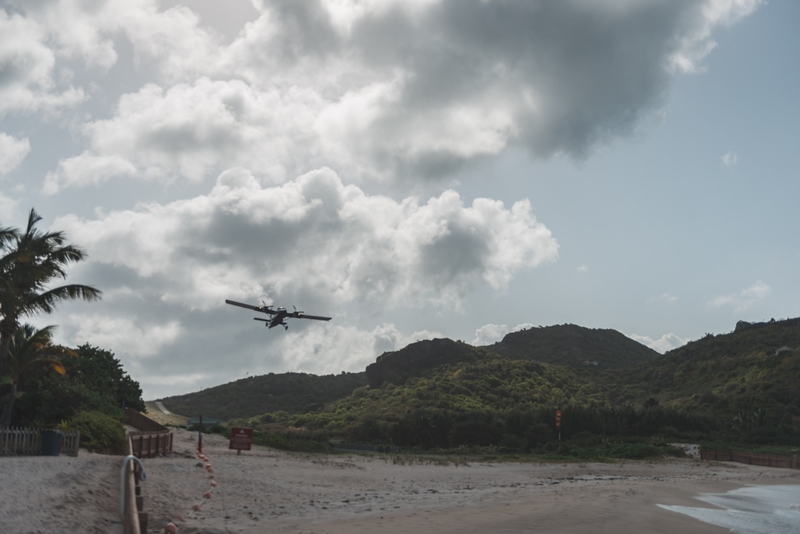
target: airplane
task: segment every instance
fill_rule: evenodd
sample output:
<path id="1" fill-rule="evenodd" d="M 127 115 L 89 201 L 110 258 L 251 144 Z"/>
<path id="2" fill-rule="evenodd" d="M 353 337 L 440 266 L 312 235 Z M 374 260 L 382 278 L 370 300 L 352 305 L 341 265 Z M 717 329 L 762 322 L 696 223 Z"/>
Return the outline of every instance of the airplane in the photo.
<path id="1" fill-rule="evenodd" d="M 226 299 L 226 303 L 232 305 L 264 313 L 270 315 L 271 319 L 254 318 L 254 320 L 265 322 L 269 329 L 279 325 L 283 326 L 288 331 L 288 325 L 284 319 L 291 318 L 310 319 L 314 320 L 327 321 L 331 320 L 331 317 L 308 315 L 301 311 L 297 311 L 295 306 L 294 312 L 288 312 L 286 308 L 280 307 L 275 309 L 265 303 L 261 306 L 255 306 Z"/>

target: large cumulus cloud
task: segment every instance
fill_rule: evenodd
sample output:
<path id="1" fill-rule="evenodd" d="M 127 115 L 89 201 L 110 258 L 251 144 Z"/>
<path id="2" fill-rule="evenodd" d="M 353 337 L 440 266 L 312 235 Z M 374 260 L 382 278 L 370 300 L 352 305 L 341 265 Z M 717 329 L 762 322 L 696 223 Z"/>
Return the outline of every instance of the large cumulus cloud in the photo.
<path id="1" fill-rule="evenodd" d="M 393 305 L 430 302 L 448 306 L 457 305 L 469 289 L 482 283 L 502 290 L 516 271 L 556 259 L 558 246 L 550 231 L 533 216 L 529 201 L 521 201 L 508 208 L 498 201 L 478 198 L 468 207 L 452 189 L 423 203 L 413 196 L 399 202 L 384 196 L 367 194 L 354 185 L 346 185 L 329 169 L 316 170 L 278 187 L 262 186 L 248 171 L 237 169 L 223 172 L 210 194 L 162 205 L 149 203 L 136 209 L 102 214 L 96 220 L 85 220 L 71 215 L 60 218 L 55 225 L 88 250 L 93 262 L 131 271 L 163 301 L 175 301 L 203 309 L 218 305 L 226 298 L 251 298 L 255 296 L 297 298 L 300 289 L 316 301 L 331 304 L 354 301 L 367 301 Z"/>
<path id="2" fill-rule="evenodd" d="M 756 9 L 761 0 L 596 0 L 434 0 L 417 2 L 325 0 L 259 1 L 260 17 L 243 27 L 237 39 L 226 45 L 185 7 L 159 11 L 153 1 L 120 2 L 107 0 L 91 11 L 69 2 L 70 18 L 81 20 L 91 38 L 83 41 L 50 24 L 46 10 L 30 11 L 41 27 L 60 37 L 54 40 L 64 54 L 83 55 L 85 61 L 107 66 L 115 60 L 114 34 L 125 35 L 142 61 L 154 64 L 159 74 L 140 90 L 122 97 L 111 118 L 91 122 L 85 127 L 93 148 L 77 158 L 122 158 L 136 166 L 138 173 L 119 172 L 119 176 L 212 176 L 233 164 L 286 178 L 324 164 L 353 176 L 413 178 L 447 175 L 475 158 L 497 153 L 510 145 L 521 146 L 540 158 L 562 153 L 578 159 L 630 132 L 650 113 L 660 108 L 675 73 L 700 71 L 702 58 L 713 48 L 713 29 L 732 23 Z M 90 183 L 77 163 L 50 176 L 49 189 Z M 143 120 L 156 109 L 169 109 L 164 120 Z M 241 135 L 229 135 L 232 125 Z"/>
<path id="3" fill-rule="evenodd" d="M 286 179 L 287 167 L 293 171 L 304 165 L 291 165 L 295 161 L 312 162 L 313 148 L 299 141 L 314 137 L 314 111 L 323 108 L 317 95 L 300 89 L 284 94 L 273 91 L 258 91 L 242 81 L 214 81 L 203 77 L 192 84 L 178 84 L 165 91 L 157 85 L 149 84 L 136 93 L 122 95 L 112 119 L 93 121 L 82 127 L 90 142 L 90 148 L 81 154 L 61 161 L 57 169 L 47 174 L 44 191 L 53 194 L 65 187 L 98 184 L 116 177 L 136 177 L 156 180 L 177 176 L 196 181 L 219 167 L 243 166 L 277 183 Z"/>

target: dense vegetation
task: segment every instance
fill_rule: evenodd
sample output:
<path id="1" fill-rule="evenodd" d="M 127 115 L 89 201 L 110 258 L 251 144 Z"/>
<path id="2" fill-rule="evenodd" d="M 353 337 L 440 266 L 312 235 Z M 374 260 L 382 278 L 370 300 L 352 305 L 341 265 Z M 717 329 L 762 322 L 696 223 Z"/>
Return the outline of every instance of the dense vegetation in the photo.
<path id="1" fill-rule="evenodd" d="M 121 420 L 124 414 L 123 405 L 139 410 L 144 410 L 141 387 L 123 369 L 121 363 L 112 352 L 85 344 L 75 349 L 76 357 L 61 359 L 67 373 L 63 377 L 44 369 L 37 370 L 23 381 L 13 420 L 15 425 L 50 426 L 66 421 L 71 421 L 79 412 L 100 412 Z"/>
<path id="2" fill-rule="evenodd" d="M 22 381 L 11 424 L 15 426 L 46 428 L 76 429 L 81 431 L 81 445 L 92 450 L 108 452 L 121 452 L 124 438 L 124 406 L 144 410 L 141 387 L 123 369 L 119 360 L 109 351 L 85 344 L 72 351 L 74 356 L 61 359 L 66 372 L 62 375 L 50 372 L 47 368 L 41 368 L 31 373 Z"/>
<path id="3" fill-rule="evenodd" d="M 295 414 L 266 414 L 249 419 L 249 424 L 265 430 L 292 429 L 343 437 L 348 440 L 393 444 L 405 447 L 434 448 L 455 448 L 463 446 L 498 446 L 510 452 L 546 451 L 543 447 L 557 439 L 554 415 L 557 408 L 562 409 L 564 416 L 561 431 L 564 440 L 582 436 L 588 444 L 611 443 L 624 438 L 629 440 L 652 436 L 693 437 L 721 430 L 720 421 L 709 413 L 689 413 L 663 407 L 653 400 L 639 408 L 629 404 L 616 407 L 609 405 L 598 385 L 570 368 L 527 361 L 508 360 L 484 351 L 477 361 L 455 365 L 446 365 L 424 376 L 411 378 L 400 386 L 389 383 L 379 388 L 363 387 L 315 412 Z"/>

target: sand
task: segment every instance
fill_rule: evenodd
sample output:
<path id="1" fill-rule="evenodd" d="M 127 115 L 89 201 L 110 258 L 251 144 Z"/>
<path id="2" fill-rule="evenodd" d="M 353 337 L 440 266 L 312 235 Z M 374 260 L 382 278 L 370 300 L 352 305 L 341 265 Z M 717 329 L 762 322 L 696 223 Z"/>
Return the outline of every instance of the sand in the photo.
<path id="1" fill-rule="evenodd" d="M 31 533 L 44 534 L 73 532 L 90 533 L 122 533 L 122 519 L 119 513 L 119 472 L 123 457 L 93 454 L 81 449 L 78 457 L 62 456 L 0 457 L 0 534 Z"/>
<path id="2" fill-rule="evenodd" d="M 203 449 L 210 460 L 218 486 L 212 489 L 207 471 L 194 455 L 198 434 L 177 429 L 171 456 L 143 460 L 149 477 L 142 484 L 151 532 L 161 532 L 168 521 L 177 522 L 182 533 L 376 533 L 506 533 L 516 532 L 581 533 L 721 533 L 729 531 L 656 506 L 669 505 L 712 507 L 693 498 L 699 493 L 719 493 L 750 484 L 800 484 L 800 471 L 688 460 L 570 464 L 548 464 L 469 461 L 467 465 L 437 461 L 399 465 L 391 455 L 340 455 L 324 456 L 287 453 L 256 447 L 239 455 L 228 449 L 227 438 L 205 435 Z M 78 458 L 0 458 L 0 532 L 9 534 L 35 532 L 121 532 L 117 490 L 121 457 L 106 457 L 82 452 Z M 191 512 L 196 503 L 202 503 L 201 512 Z M 211 499 L 203 500 L 202 494 L 211 489 Z M 179 513 L 186 518 L 184 522 L 174 519 Z"/>

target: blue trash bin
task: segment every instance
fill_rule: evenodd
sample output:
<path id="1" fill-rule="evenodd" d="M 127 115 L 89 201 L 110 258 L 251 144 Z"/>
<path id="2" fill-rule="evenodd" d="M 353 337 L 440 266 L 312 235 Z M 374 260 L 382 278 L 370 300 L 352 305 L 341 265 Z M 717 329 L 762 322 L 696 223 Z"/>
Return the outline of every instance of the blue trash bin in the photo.
<path id="1" fill-rule="evenodd" d="M 54 430 L 41 430 L 41 454 L 45 456 L 59 456 L 62 434 L 60 431 Z"/>

